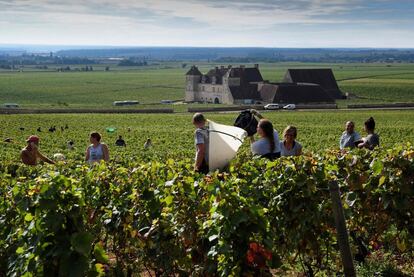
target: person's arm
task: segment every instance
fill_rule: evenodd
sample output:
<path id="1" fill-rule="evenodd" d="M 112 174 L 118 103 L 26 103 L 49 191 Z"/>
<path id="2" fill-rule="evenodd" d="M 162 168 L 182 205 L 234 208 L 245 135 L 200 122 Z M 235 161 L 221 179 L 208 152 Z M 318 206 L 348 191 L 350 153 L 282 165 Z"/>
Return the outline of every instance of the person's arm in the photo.
<path id="1" fill-rule="evenodd" d="M 254 135 L 250 136 L 249 135 L 250 140 L 250 144 L 253 144 L 255 141 Z"/>
<path id="2" fill-rule="evenodd" d="M 339 140 L 339 145 L 341 150 L 342 150 L 346 147 L 345 146 L 343 142 L 343 140 L 344 134 L 342 134 Z"/>
<path id="3" fill-rule="evenodd" d="M 261 150 L 260 144 L 260 140 L 256 141 L 253 141 L 253 143 L 251 143 L 250 148 L 252 154 L 255 155 L 259 155 L 263 154 Z"/>
<path id="4" fill-rule="evenodd" d="M 297 149 L 296 154 L 296 156 L 298 156 L 302 155 L 302 146 L 300 145 L 301 146 Z"/>
<path id="5" fill-rule="evenodd" d="M 103 157 L 104 161 L 107 161 L 105 162 L 109 161 L 109 150 L 107 145 L 106 144 L 102 144 L 103 150 Z"/>
<path id="6" fill-rule="evenodd" d="M 258 112 L 258 111 L 254 109 L 250 109 L 251 114 L 252 114 L 258 118 L 261 119 L 265 118 Z"/>
<path id="7" fill-rule="evenodd" d="M 357 148 L 369 148 L 369 141 L 368 137 L 364 137 L 366 138 L 362 138 L 361 141 L 360 139 L 357 146 L 359 147 Z"/>
<path id="8" fill-rule="evenodd" d="M 55 162 L 44 155 L 38 151 L 37 152 L 37 156 L 42 160 L 45 162 L 49 163 L 50 164 L 55 164 Z"/>
<path id="9" fill-rule="evenodd" d="M 86 149 L 85 156 L 85 160 L 86 162 L 89 161 L 90 156 L 89 151 L 89 145 Z"/>
<path id="10" fill-rule="evenodd" d="M 199 144 L 197 144 L 196 147 L 197 148 L 196 159 L 194 168 L 197 172 L 201 167 L 205 156 L 205 144 L 203 143 Z"/>

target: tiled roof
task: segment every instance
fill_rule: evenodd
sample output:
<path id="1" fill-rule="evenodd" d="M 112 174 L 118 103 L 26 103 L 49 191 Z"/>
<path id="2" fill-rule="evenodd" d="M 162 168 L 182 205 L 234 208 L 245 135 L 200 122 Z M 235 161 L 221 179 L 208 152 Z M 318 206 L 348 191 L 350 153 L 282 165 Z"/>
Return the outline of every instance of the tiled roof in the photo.
<path id="1" fill-rule="evenodd" d="M 331 69 L 288 69 L 284 77 L 283 82 L 298 83 L 312 83 L 320 85 L 329 95 L 335 99 L 342 99 L 342 92 L 340 91 L 335 78 Z"/>
<path id="2" fill-rule="evenodd" d="M 260 100 L 261 98 L 259 93 L 257 84 L 246 84 L 248 85 L 236 86 L 230 86 L 230 91 L 233 97 L 233 99 L 251 99 Z"/>
<path id="3" fill-rule="evenodd" d="M 260 95 L 264 102 L 278 103 L 292 103 L 296 104 L 301 103 L 333 103 L 334 100 L 320 85 L 307 83 L 277 83 L 273 84 L 264 84 L 260 90 Z"/>

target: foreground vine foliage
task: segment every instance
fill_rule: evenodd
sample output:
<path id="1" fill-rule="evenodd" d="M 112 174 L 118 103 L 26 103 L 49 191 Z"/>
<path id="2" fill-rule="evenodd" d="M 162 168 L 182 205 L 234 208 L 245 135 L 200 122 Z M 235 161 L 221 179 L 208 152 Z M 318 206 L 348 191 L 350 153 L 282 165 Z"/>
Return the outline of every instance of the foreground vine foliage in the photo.
<path id="1" fill-rule="evenodd" d="M 256 274 L 270 275 L 272 270 L 288 265 L 301 264 L 307 270 L 327 272 L 342 272 L 328 186 L 329 181 L 335 180 L 339 183 L 348 226 L 351 232 L 366 242 L 369 250 L 381 249 L 398 253 L 407 253 L 413 250 L 414 226 L 412 213 L 414 209 L 414 149 L 410 144 L 386 150 L 381 148 L 375 151 L 356 150 L 345 155 L 335 151 L 292 158 L 283 158 L 272 162 L 261 159 L 248 159 L 242 154 L 222 173 L 216 172 L 208 176 L 192 173 L 191 160 L 140 163 L 127 160 L 90 167 L 82 163 L 71 161 L 53 166 L 46 165 L 30 168 L 12 162 L 0 164 L 0 275 L 17 276 L 70 276 L 135 275 L 146 272 L 160 276 L 180 275 L 185 276 L 252 276 Z M 355 256 L 358 251 L 357 243 L 352 242 Z"/>

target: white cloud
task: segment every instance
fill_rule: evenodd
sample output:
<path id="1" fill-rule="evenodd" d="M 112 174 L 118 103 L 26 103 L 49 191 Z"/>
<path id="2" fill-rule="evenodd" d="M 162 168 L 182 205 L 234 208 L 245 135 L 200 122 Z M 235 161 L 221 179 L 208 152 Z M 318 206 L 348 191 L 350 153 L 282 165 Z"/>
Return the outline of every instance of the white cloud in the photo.
<path id="1" fill-rule="evenodd" d="M 354 43 L 358 46 L 373 46 L 378 43 L 386 44 L 393 43 L 409 44 L 413 42 L 410 35 L 414 21 L 407 18 L 385 20 L 382 16 L 387 13 L 388 7 L 382 8 L 381 4 L 391 2 L 384 0 L 365 1 L 361 0 L 263 0 L 259 1 L 247 0 L 210 1 L 192 0 L 142 0 L 138 1 L 94 0 L 73 0 L 69 2 L 54 0 L 20 0 L 14 1 L 0 0 L 0 43 L 34 43 L 132 45 L 222 45 L 231 46 L 235 45 L 246 46 L 298 46 L 308 44 L 318 46 L 343 46 Z M 396 39 L 392 43 L 374 35 L 373 26 Z M 390 31 L 398 22 L 403 23 L 399 28 L 399 38 L 394 35 Z M 367 3 L 377 3 L 378 9 L 374 10 L 366 8 Z M 359 42 L 371 43 L 369 45 L 360 45 Z M 371 16 L 354 16 L 367 14 Z M 331 42 L 326 38 L 335 39 Z"/>

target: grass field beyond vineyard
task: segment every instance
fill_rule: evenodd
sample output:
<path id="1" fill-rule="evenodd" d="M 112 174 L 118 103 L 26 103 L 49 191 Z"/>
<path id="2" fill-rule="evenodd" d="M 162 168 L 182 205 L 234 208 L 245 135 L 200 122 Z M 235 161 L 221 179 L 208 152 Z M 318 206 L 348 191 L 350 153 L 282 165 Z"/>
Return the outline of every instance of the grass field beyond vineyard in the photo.
<path id="1" fill-rule="evenodd" d="M 147 105 L 159 104 L 162 99 L 180 100 L 184 99 L 185 74 L 188 68 L 182 68 L 180 63 L 166 63 L 161 65 L 136 68 L 111 67 L 111 71 L 105 72 L 103 66 L 95 66 L 94 72 L 57 72 L 50 66 L 50 71 L 42 72 L 34 71 L 30 68 L 24 68 L 22 72 L 12 72 L 0 71 L 0 103 L 11 102 L 19 103 L 22 107 L 37 108 L 108 108 L 112 106 L 112 102 L 118 100 L 138 100 L 141 104 L 137 108 Z M 360 97 L 355 99 L 337 101 L 340 106 L 358 103 L 414 102 L 414 64 L 320 64 L 298 63 L 274 63 L 272 64 L 261 64 L 260 68 L 264 79 L 275 82 L 281 81 L 287 68 L 332 68 L 342 92 L 350 92 Z M 221 66 L 217 64 L 200 63 L 200 70 L 205 73 L 214 66 Z"/>

